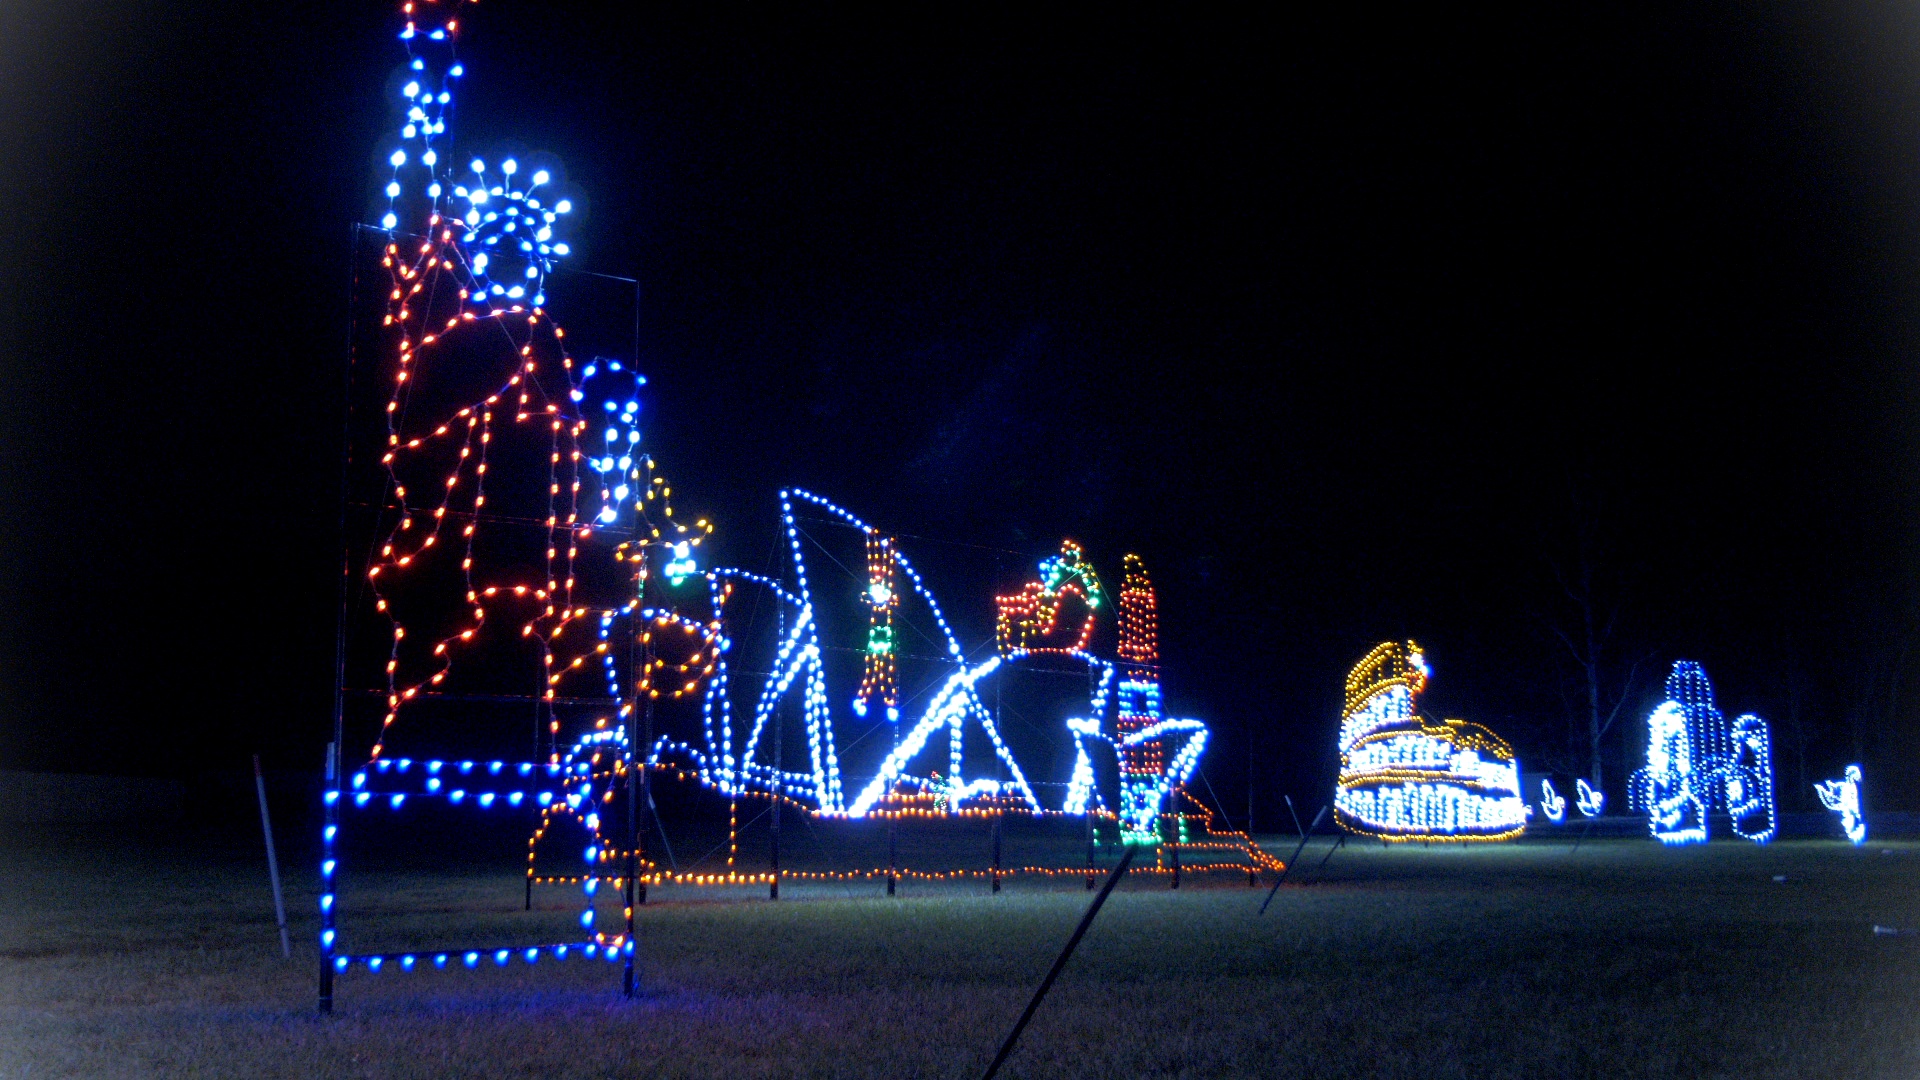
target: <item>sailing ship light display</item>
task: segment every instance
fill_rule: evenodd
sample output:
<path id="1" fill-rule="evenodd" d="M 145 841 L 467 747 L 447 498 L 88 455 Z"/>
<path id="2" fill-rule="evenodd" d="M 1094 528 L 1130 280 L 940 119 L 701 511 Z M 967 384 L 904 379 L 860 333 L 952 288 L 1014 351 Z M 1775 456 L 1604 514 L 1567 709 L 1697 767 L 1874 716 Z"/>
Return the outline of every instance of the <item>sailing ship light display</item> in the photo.
<path id="1" fill-rule="evenodd" d="M 1340 766 L 1334 802 L 1336 821 L 1348 831 L 1392 841 L 1492 841 L 1516 838 L 1524 829 L 1529 812 L 1520 792 L 1518 762 L 1507 743 L 1485 727 L 1459 720 L 1429 721 L 1418 713 L 1418 701 L 1430 675 L 1426 659 L 1417 643 L 1386 642 L 1373 649 L 1348 675 L 1339 741 Z"/>
<path id="2" fill-rule="evenodd" d="M 1761 718 L 1747 713 L 1730 722 L 1715 704 L 1713 688 L 1701 664 L 1683 660 L 1674 663 L 1665 685 L 1667 699 L 1648 716 L 1647 764 L 1629 777 L 1629 806 L 1647 812 L 1651 834 L 1668 846 L 1704 842 L 1710 838 L 1710 814 L 1727 813 L 1736 836 L 1764 844 L 1774 837 L 1777 825 L 1769 728 Z"/>
<path id="3" fill-rule="evenodd" d="M 456 169 L 447 133 L 454 88 L 466 73 L 454 53 L 462 3 L 410 0 L 402 8 L 406 68 L 396 88 L 401 115 L 381 221 L 383 417 L 372 545 L 359 565 L 371 620 L 385 628 L 383 708 L 360 765 L 348 768 L 344 720 L 338 717 L 324 794 L 321 867 L 321 1007 L 330 1008 L 334 976 L 353 970 L 468 969 L 584 957 L 623 963 L 628 991 L 634 987 L 634 908 L 646 883 L 767 881 L 769 875 L 728 872 L 672 874 L 645 858 L 634 822 L 653 806 L 645 786 L 653 774 L 691 780 L 728 798 L 794 805 L 820 818 L 982 817 L 1009 813 L 1113 819 L 1126 840 L 1235 855 L 1231 870 L 1280 867 L 1243 834 L 1215 831 L 1204 809 L 1173 807 L 1208 742 L 1204 724 L 1161 715 L 1153 588 L 1138 557 L 1127 556 L 1117 663 L 1089 651 L 1103 590 L 1081 551 L 1069 542 L 1015 598 L 1000 598 L 999 650 L 974 661 L 898 542 L 821 497 L 797 490 L 780 493 L 792 572 L 781 580 L 728 567 L 700 571 L 695 555 L 711 524 L 674 519 L 670 487 L 644 448 L 639 421 L 642 375 L 617 359 L 577 360 L 546 305 L 549 276 L 569 246 L 555 234 L 572 208 L 549 170 L 472 158 Z M 569 940 L 526 946 L 403 952 L 349 951 L 340 936 L 341 833 L 350 814 L 386 820 L 425 800 L 467 812 L 533 812 L 526 879 L 579 887 L 578 932 Z M 878 712 L 892 731 L 892 750 L 849 799 L 833 722 L 822 633 L 796 519 L 796 505 L 863 534 L 866 630 L 854 716 Z M 997 673 L 1043 656 L 1090 673 L 1085 714 L 1064 721 L 1076 758 L 1062 795 L 1042 801 L 977 691 Z M 734 708 L 735 592 L 749 588 L 774 597 L 780 636 L 772 662 Z M 944 669 L 912 720 L 903 718 L 897 635 L 909 602 L 937 628 Z M 472 752 L 482 702 L 532 705 L 537 743 L 531 756 Z M 767 746 L 786 703 L 795 698 L 807 732 L 807 768 L 793 769 Z M 655 711 L 679 700 L 699 710 L 699 737 L 654 733 Z M 989 769 L 965 759 L 963 733 L 983 730 L 993 750 Z M 949 734 L 941 770 L 914 767 L 931 738 Z M 559 849 L 569 870 L 537 879 L 535 862 Z M 1116 780 L 1109 800 L 1095 777 L 1104 763 Z M 895 873 L 791 873 L 791 877 L 841 878 Z M 1025 867 L 1032 873 L 1083 873 L 1083 867 Z M 1188 818 L 1202 822 L 1203 838 L 1190 840 Z M 917 876 L 959 877 L 944 867 Z M 625 924 L 608 928 L 610 905 Z"/>

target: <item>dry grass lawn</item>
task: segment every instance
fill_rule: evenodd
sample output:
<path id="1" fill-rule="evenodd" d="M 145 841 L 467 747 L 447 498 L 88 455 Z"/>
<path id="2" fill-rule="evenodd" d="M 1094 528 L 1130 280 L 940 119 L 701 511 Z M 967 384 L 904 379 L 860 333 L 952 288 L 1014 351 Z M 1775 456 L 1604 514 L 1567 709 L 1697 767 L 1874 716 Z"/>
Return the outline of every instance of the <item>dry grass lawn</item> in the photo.
<path id="1" fill-rule="evenodd" d="M 1002 1075 L 1492 1078 L 1645 1077 L 1908 1077 L 1920 1075 L 1920 935 L 1875 936 L 1872 926 L 1920 927 L 1920 848 L 1904 844 L 1724 843 L 1684 851 L 1619 840 L 1461 850 L 1348 847 L 1310 887 L 1285 887 L 1264 919 L 1244 878 L 1130 883 L 1114 896 Z M 615 967 L 587 961 L 460 973 L 355 973 L 341 980 L 336 1016 L 314 1014 L 313 871 L 291 867 L 296 959 L 280 959 L 261 862 L 245 848 L 211 843 L 201 851 L 80 839 L 15 841 L 0 882 L 0 1076 L 413 1077 L 976 1077 L 1087 903 L 1077 882 L 1017 881 L 997 898 L 980 886 L 912 886 L 891 902 L 874 885 L 791 887 L 777 905 L 758 890 L 657 890 L 642 919 L 644 997 L 622 1001 Z M 566 939 L 572 893 L 546 889 L 534 913 L 521 911 L 521 884 L 510 867 L 359 877 L 346 926 L 356 945 L 496 944 Z"/>

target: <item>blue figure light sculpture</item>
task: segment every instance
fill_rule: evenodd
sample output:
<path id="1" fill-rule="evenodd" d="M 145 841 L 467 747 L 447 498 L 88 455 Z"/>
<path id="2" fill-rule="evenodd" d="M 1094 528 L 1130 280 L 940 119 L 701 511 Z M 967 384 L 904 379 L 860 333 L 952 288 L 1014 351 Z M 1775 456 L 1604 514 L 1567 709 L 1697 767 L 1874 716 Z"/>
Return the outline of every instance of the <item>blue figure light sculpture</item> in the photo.
<path id="1" fill-rule="evenodd" d="M 1864 843 L 1867 833 L 1860 797 L 1862 773 L 1857 763 L 1846 766 L 1841 780 L 1819 782 L 1814 785 L 1816 793 L 1826 808 L 1839 814 L 1843 831 L 1850 842 L 1856 845 Z"/>
<path id="2" fill-rule="evenodd" d="M 1666 682 L 1667 699 L 1650 714 L 1647 764 L 1629 779 L 1630 806 L 1648 812 L 1651 835 L 1668 845 L 1704 842 L 1710 837 L 1709 815 L 1719 811 L 1729 815 L 1735 835 L 1762 844 L 1772 839 L 1778 829 L 1767 723 L 1753 714 L 1741 715 L 1729 723 L 1714 702 L 1713 690 L 1701 664 L 1677 660 Z"/>

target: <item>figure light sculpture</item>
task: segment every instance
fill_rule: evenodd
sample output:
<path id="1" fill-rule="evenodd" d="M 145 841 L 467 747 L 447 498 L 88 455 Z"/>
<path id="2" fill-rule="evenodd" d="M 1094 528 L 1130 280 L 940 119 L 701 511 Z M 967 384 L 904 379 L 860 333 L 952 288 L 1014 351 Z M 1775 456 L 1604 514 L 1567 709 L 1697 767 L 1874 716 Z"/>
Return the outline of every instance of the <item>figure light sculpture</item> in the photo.
<path id="1" fill-rule="evenodd" d="M 1410 641 L 1381 643 L 1356 665 L 1348 676 L 1339 741 L 1341 761 L 1334 802 L 1336 821 L 1348 831 L 1392 841 L 1495 841 L 1516 838 L 1524 829 L 1529 813 L 1520 791 L 1519 767 L 1510 745 L 1485 727 L 1455 719 L 1431 721 L 1417 713 L 1418 700 L 1430 675 L 1421 647 Z"/>
<path id="2" fill-rule="evenodd" d="M 1712 686 L 1700 663 L 1676 660 L 1665 684 L 1667 699 L 1649 714 L 1647 764 L 1629 777 L 1629 806 L 1648 813 L 1650 833 L 1666 845 L 1706 842 L 1710 837 L 1710 814 L 1727 813 L 1736 836 L 1763 844 L 1775 837 L 1777 822 L 1768 724 L 1753 714 L 1743 714 L 1730 723 L 1716 705 Z"/>
<path id="3" fill-rule="evenodd" d="M 1823 806 L 1839 815 L 1842 828 L 1848 840 L 1855 845 L 1863 844 L 1867 835 L 1860 794 L 1862 774 L 1859 764 L 1848 764 L 1839 780 L 1817 782 L 1813 786 Z"/>
<path id="4" fill-rule="evenodd" d="M 456 168 L 446 126 L 464 67 L 455 54 L 464 4 L 410 0 L 401 7 L 405 70 L 395 89 L 400 112 L 380 226 L 384 313 L 379 368 L 387 397 L 379 435 L 377 519 L 363 566 L 370 619 L 385 625 L 382 713 L 360 765 L 349 768 L 343 715 L 338 710 L 324 788 L 320 878 L 321 1008 L 330 1010 L 336 974 L 467 968 L 583 958 L 621 963 L 627 992 L 634 989 L 632 909 L 642 862 L 632 838 L 634 807 L 648 805 L 633 734 L 650 700 L 688 694 L 713 673 L 717 628 L 657 606 L 661 586 L 697 573 L 692 551 L 712 527 L 673 521 L 669 487 L 641 446 L 638 388 L 646 380 L 616 359 L 579 363 L 545 304 L 548 276 L 569 247 L 554 234 L 572 208 L 547 169 L 473 158 Z M 535 837 L 569 838 L 582 904 L 571 939 L 511 948 L 386 952 L 349 950 L 339 932 L 342 830 L 349 816 L 394 819 L 405 809 L 434 802 L 466 812 L 537 810 Z M 492 737 L 467 711 L 486 701 L 528 704 L 536 727 L 526 759 L 473 751 Z M 652 639 L 667 632 L 689 646 L 678 663 L 661 661 Z M 600 488 L 600 506 L 587 507 L 589 484 Z M 613 906 L 624 927 L 598 916 Z"/>

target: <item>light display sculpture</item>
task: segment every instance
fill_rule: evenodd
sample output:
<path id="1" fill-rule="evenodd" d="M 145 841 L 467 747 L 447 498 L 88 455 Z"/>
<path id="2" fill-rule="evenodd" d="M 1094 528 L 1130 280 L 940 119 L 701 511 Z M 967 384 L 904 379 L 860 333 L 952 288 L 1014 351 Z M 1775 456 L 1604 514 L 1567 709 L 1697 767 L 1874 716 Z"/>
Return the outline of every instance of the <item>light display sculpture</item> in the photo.
<path id="1" fill-rule="evenodd" d="M 1583 777 L 1576 780 L 1576 805 L 1584 817 L 1599 817 L 1604 810 L 1605 798 L 1604 792 L 1590 787 Z"/>
<path id="2" fill-rule="evenodd" d="M 1101 584 L 1070 543 L 1002 617 L 1019 642 L 982 661 L 969 661 L 930 590 L 895 541 L 813 494 L 780 493 L 793 574 L 782 581 L 736 569 L 699 570 L 695 552 L 713 526 L 674 518 L 671 487 L 642 446 L 640 374 L 617 358 L 578 362 L 546 304 L 554 264 L 570 250 L 555 234 L 572 202 L 555 194 L 553 171 L 473 158 L 456 172 L 447 133 L 453 88 L 466 72 L 455 56 L 461 1 L 409 0 L 402 8 L 406 68 L 397 88 L 401 119 L 381 221 L 380 394 L 379 429 L 371 542 L 359 567 L 369 622 L 380 627 L 380 713 L 359 763 L 349 767 L 344 705 L 338 710 L 323 796 L 320 915 L 321 1007 L 330 1008 L 337 974 L 475 968 L 586 957 L 621 963 L 627 991 L 634 989 L 634 910 L 648 881 L 766 881 L 754 874 L 671 874 L 642 853 L 636 819 L 651 812 L 650 776 L 688 779 L 728 796 L 797 804 L 820 818 L 899 817 L 932 806 L 940 817 L 1016 812 L 1116 816 L 1129 839 L 1151 837 L 1207 745 L 1204 724 L 1160 716 L 1150 584 L 1130 559 L 1122 690 L 1115 695 L 1115 664 L 1088 651 Z M 378 816 L 392 829 L 400 811 L 432 801 L 468 813 L 520 810 L 535 816 L 527 851 L 528 905 L 535 882 L 578 885 L 582 904 L 570 939 L 534 945 L 393 952 L 348 949 L 341 937 L 341 836 L 350 816 Z M 796 503 L 862 532 L 866 547 L 866 637 L 855 714 L 881 706 L 896 738 L 879 770 L 847 798 L 828 695 L 823 642 L 795 517 Z M 1044 806 L 976 690 L 999 670 L 1043 654 L 1084 664 L 1092 675 L 1086 715 L 1066 721 L 1077 759 L 1062 802 Z M 730 600 L 744 586 L 775 597 L 778 648 L 737 730 L 729 657 L 738 627 Z M 924 602 L 942 642 L 944 671 L 911 729 L 901 732 L 896 625 L 905 599 Z M 479 713 L 501 703 L 534 717 L 534 748 L 526 755 L 447 750 L 447 744 L 487 740 Z M 1243 869 L 1280 865 L 1242 835 L 1216 833 L 1202 811 L 1180 816 L 1179 847 L 1240 852 Z M 764 737 L 792 698 L 806 724 L 808 767 L 789 770 Z M 655 707 L 698 704 L 699 736 L 654 735 Z M 1104 746 L 1125 765 L 1115 812 L 1094 782 L 1093 756 Z M 987 776 L 962 753 L 969 724 L 986 734 L 1001 775 Z M 945 768 L 918 775 L 910 766 L 941 729 L 950 733 Z M 558 848 L 575 872 L 536 878 L 536 859 Z M 1072 603 L 1088 612 L 1075 637 L 1057 636 Z M 347 686 L 350 645 L 342 645 L 340 699 L 369 688 Z M 1205 821 L 1207 839 L 1188 841 L 1186 817 Z M 610 905 L 624 924 L 601 919 Z"/>
<path id="3" fill-rule="evenodd" d="M 1127 556 L 1118 665 L 1087 650 L 1101 603 L 1099 579 L 1078 546 L 1067 541 L 1061 555 L 1041 561 L 1037 580 L 1012 596 L 996 598 L 998 653 L 971 663 L 939 602 L 899 545 L 856 516 L 816 494 L 792 488 L 780 494 L 791 574 L 784 582 L 739 569 L 717 568 L 708 573 L 716 625 L 730 626 L 732 586 L 750 584 L 767 590 L 782 608 L 782 635 L 767 675 L 751 692 L 751 715 L 737 719 L 727 658 L 732 646 L 724 631 L 713 653 L 720 658 L 705 692 L 701 743 L 663 736 L 653 744 L 647 760 L 684 769 L 702 783 L 732 798 L 778 795 L 823 816 L 857 818 L 883 813 L 915 797 L 949 817 L 978 808 L 1043 815 L 1116 812 L 1125 836 L 1139 841 L 1158 834 L 1159 819 L 1197 765 L 1208 738 L 1204 723 L 1163 716 L 1158 681 L 1155 599 L 1140 558 Z M 869 615 L 856 715 L 875 699 L 894 709 L 898 694 L 893 629 L 903 602 L 913 598 L 931 619 L 947 673 L 935 682 L 917 719 L 901 723 L 893 747 L 870 778 L 848 796 L 827 688 L 826 653 L 795 508 L 799 506 L 863 533 L 868 559 L 863 600 Z M 1090 674 L 1086 714 L 1065 720 L 1076 760 L 1059 803 L 1043 803 L 979 693 L 981 684 L 1039 656 L 1081 664 Z M 783 700 L 795 696 L 806 725 L 809 769 L 795 772 L 769 760 L 767 732 Z M 964 734 L 970 724 L 983 733 L 992 751 L 995 776 L 968 775 Z M 1113 811 L 1095 783 L 1095 749 L 1104 746 L 1117 764 L 1119 808 Z M 944 731 L 947 746 L 942 768 L 918 774 L 910 767 Z"/>
<path id="4" fill-rule="evenodd" d="M 878 697 L 885 709 L 888 722 L 898 722 L 898 690 L 893 619 L 899 607 L 896 581 L 897 563 L 893 539 L 870 531 L 866 536 L 868 583 L 865 599 L 869 609 L 869 625 L 861 686 L 853 701 L 853 712 L 864 717 L 873 698 Z"/>
<path id="5" fill-rule="evenodd" d="M 1700 663 L 1676 660 L 1665 684 L 1666 699 L 1648 717 L 1647 764 L 1629 778 L 1629 806 L 1648 812 L 1651 835 L 1669 846 L 1708 841 L 1710 813 L 1726 812 L 1736 835 L 1761 844 L 1773 839 L 1777 826 L 1769 730 L 1763 719 L 1748 713 L 1729 722 L 1715 704 L 1712 686 Z"/>
<path id="6" fill-rule="evenodd" d="M 1540 804 L 1543 813 L 1550 823 L 1559 825 L 1565 822 L 1567 800 L 1557 792 L 1549 778 L 1541 778 L 1542 797 Z M 1589 786 L 1584 778 L 1576 778 L 1576 805 L 1583 817 L 1590 818 L 1601 816 L 1605 801 L 1604 793 Z"/>
<path id="7" fill-rule="evenodd" d="M 1541 783 L 1542 796 L 1540 805 L 1544 815 L 1554 825 L 1561 825 L 1565 819 L 1566 799 L 1559 795 L 1548 778 L 1542 778 Z"/>
<path id="8" fill-rule="evenodd" d="M 1492 841 L 1510 839 L 1524 831 L 1529 811 L 1520 793 L 1519 766 L 1509 745 L 1485 727 L 1459 720 L 1429 721 L 1417 713 L 1418 701 L 1430 674 L 1424 654 L 1416 643 L 1387 642 L 1375 647 L 1348 675 L 1339 741 L 1340 765 L 1334 802 L 1336 821 L 1348 831 L 1392 841 Z"/>
<path id="9" fill-rule="evenodd" d="M 1124 575 L 1120 601 L 1120 638 L 1118 653 L 1122 664 L 1117 728 L 1120 739 L 1120 766 L 1123 804 L 1122 819 L 1136 836 L 1145 832 L 1167 794 L 1163 782 L 1168 772 L 1164 739 L 1146 734 L 1164 729 L 1158 677 L 1157 627 L 1157 601 L 1142 559 L 1129 553 L 1123 560 Z M 1195 737 L 1204 745 L 1205 732 L 1202 728 Z M 1184 773 L 1175 782 L 1184 782 Z"/>
<path id="10" fill-rule="evenodd" d="M 1826 808 L 1838 814 L 1843 831 L 1849 841 L 1856 845 L 1864 843 L 1867 833 L 1860 795 L 1862 772 L 1858 764 L 1850 764 L 1844 769 L 1842 778 L 1836 780 L 1819 782 L 1813 785 L 1820 800 Z"/>
<path id="11" fill-rule="evenodd" d="M 329 1009 L 336 973 L 472 967 L 584 957 L 623 962 L 627 988 L 633 989 L 632 913 L 640 864 L 631 837 L 638 771 L 630 733 L 651 700 L 688 694 L 714 670 L 716 628 L 649 603 L 650 581 L 694 574 L 693 550 L 712 527 L 673 522 L 669 487 L 640 446 L 638 387 L 646 381 L 616 359 L 578 365 L 545 305 L 549 275 L 569 246 L 554 235 L 572 202 L 551 192 L 551 171 L 474 158 L 455 171 L 447 128 L 454 88 L 466 71 L 455 55 L 462 3 L 420 0 L 401 6 L 405 69 L 397 91 L 403 116 L 390 154 L 381 262 L 386 280 L 381 371 L 387 390 L 374 541 L 363 568 L 373 613 L 388 628 L 382 715 L 363 764 L 348 770 L 342 717 L 326 772 L 321 868 L 321 1004 Z M 526 807 L 539 812 L 535 838 L 576 836 L 583 904 L 573 940 L 521 947 L 397 953 L 349 952 L 340 940 L 340 837 L 348 811 L 399 811 L 426 799 L 470 811 Z M 445 752 L 433 744 L 434 715 L 488 699 L 531 703 L 546 750 L 530 761 Z M 608 930 L 598 922 L 603 883 L 621 899 L 625 926 Z M 690 655 L 676 663 L 659 659 L 654 640 L 662 634 L 686 641 Z M 449 740 L 477 737 L 463 714 L 437 729 Z M 581 505 L 588 478 L 597 476 L 600 507 Z M 602 815 L 625 811 L 625 834 Z"/>
<path id="12" fill-rule="evenodd" d="M 1070 540 L 1064 541 L 1059 555 L 1041 561 L 1038 581 L 1028 583 L 1014 596 L 996 597 L 998 645 L 1003 657 L 1018 651 L 1071 655 L 1085 651 L 1095 627 L 1094 613 L 1100 604 L 1101 586 L 1090 564 L 1085 562 L 1080 546 Z M 1077 634 L 1064 640 L 1056 640 L 1062 611 L 1072 601 L 1084 610 Z"/>

